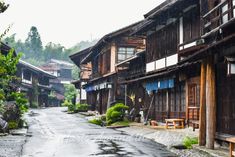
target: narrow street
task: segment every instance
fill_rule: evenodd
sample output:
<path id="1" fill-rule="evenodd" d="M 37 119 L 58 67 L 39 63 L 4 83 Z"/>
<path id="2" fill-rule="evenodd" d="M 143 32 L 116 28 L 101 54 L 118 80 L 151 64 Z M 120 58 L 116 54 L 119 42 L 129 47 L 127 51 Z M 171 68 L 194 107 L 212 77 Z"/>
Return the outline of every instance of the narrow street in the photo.
<path id="1" fill-rule="evenodd" d="M 175 155 L 167 151 L 165 147 L 152 141 L 136 136 L 124 134 L 125 133 L 110 129 L 104 128 L 88 123 L 86 119 L 82 115 L 76 114 L 68 114 L 64 112 L 65 108 L 50 108 L 46 109 L 36 110 L 27 115 L 27 119 L 29 126 L 29 133 L 32 137 L 28 137 L 23 149 L 22 157 L 73 157 L 77 156 L 81 157 L 94 156 L 123 156 L 160 157 L 168 157 Z"/>

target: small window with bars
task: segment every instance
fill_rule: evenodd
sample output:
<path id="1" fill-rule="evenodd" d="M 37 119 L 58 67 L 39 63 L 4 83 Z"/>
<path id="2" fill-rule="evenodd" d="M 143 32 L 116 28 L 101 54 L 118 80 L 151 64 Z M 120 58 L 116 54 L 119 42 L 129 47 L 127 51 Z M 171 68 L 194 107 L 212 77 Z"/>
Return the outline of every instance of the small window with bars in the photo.
<path id="1" fill-rule="evenodd" d="M 133 56 L 135 51 L 135 48 L 129 47 L 119 47 L 118 50 L 118 54 L 117 61 L 118 63 L 127 59 Z"/>

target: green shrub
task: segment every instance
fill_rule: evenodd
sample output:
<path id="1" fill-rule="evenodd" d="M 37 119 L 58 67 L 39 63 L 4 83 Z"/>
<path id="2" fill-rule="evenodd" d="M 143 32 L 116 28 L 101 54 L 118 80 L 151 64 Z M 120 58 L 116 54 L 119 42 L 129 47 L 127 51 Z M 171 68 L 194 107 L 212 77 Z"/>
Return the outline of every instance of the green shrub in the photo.
<path id="1" fill-rule="evenodd" d="M 71 101 L 65 100 L 62 104 L 63 107 L 68 107 L 71 103 Z"/>
<path id="2" fill-rule="evenodd" d="M 119 121 L 112 124 L 110 125 L 115 126 L 129 126 L 129 121 L 127 120 L 123 120 L 125 121 Z"/>
<path id="3" fill-rule="evenodd" d="M 102 115 L 100 119 L 103 121 L 106 121 L 106 115 Z"/>
<path id="4" fill-rule="evenodd" d="M 111 124 L 119 121 L 123 121 L 124 120 L 125 112 L 129 107 L 124 105 L 125 104 L 119 103 L 116 104 L 108 109 L 106 113 L 106 121 L 108 125 L 112 125 Z"/>
<path id="5" fill-rule="evenodd" d="M 2 100 L 0 100 L 0 115 L 4 114 L 5 111 L 4 104 Z"/>
<path id="6" fill-rule="evenodd" d="M 84 111 L 84 112 L 88 111 L 88 109 L 89 105 L 87 104 L 76 104 L 76 111 L 79 112 Z"/>
<path id="7" fill-rule="evenodd" d="M 186 148 L 187 146 L 187 149 L 191 149 L 192 147 L 192 145 L 197 144 L 198 144 L 198 138 L 197 137 L 193 137 L 191 138 L 187 136 L 187 138 L 186 136 L 183 140 L 183 144 Z"/>
<path id="8" fill-rule="evenodd" d="M 68 105 L 68 112 L 74 112 L 76 107 L 74 104 L 70 103 Z"/>
<path id="9" fill-rule="evenodd" d="M 88 121 L 88 122 L 96 125 L 100 125 L 101 126 L 103 122 L 102 122 L 101 118 L 97 119 L 93 119 Z"/>
<path id="10" fill-rule="evenodd" d="M 16 121 L 9 121 L 8 124 L 8 128 L 11 129 L 17 129 L 18 127 L 18 122 Z"/>
<path id="11" fill-rule="evenodd" d="M 32 102 L 30 106 L 30 107 L 35 109 L 39 107 L 38 103 L 34 102 Z"/>

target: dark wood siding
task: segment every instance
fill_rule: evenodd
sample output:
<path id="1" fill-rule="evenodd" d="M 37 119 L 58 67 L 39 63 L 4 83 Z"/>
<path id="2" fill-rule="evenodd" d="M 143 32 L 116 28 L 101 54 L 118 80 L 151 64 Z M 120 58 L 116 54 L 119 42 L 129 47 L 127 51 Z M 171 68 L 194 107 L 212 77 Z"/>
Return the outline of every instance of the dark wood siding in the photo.
<path id="1" fill-rule="evenodd" d="M 183 21 L 184 35 L 184 42 L 188 42 L 194 39 L 198 39 L 196 38 L 200 37 L 200 11 L 199 7 L 196 7 L 191 10 L 185 13 L 183 17 Z"/>
<path id="2" fill-rule="evenodd" d="M 235 75 L 227 76 L 227 67 L 225 63 L 219 63 L 217 67 L 217 114 L 217 132 L 225 134 L 235 135 L 235 88 Z"/>
<path id="3" fill-rule="evenodd" d="M 147 46 L 146 59 L 147 63 L 169 56 L 173 54 L 177 53 L 178 39 L 178 22 L 175 22 L 156 32 L 148 36 L 147 37 Z"/>

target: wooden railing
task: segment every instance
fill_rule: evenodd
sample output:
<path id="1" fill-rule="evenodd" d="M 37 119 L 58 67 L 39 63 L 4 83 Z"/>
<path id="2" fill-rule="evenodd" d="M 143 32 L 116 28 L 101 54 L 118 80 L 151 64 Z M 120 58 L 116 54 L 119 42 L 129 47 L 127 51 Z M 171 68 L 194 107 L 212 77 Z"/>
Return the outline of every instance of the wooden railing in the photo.
<path id="1" fill-rule="evenodd" d="M 220 3 L 211 10 L 206 14 L 203 17 L 203 28 L 204 36 L 206 36 L 212 33 L 217 31 L 229 22 L 234 19 L 235 15 L 235 0 L 222 0 L 222 2 Z"/>

